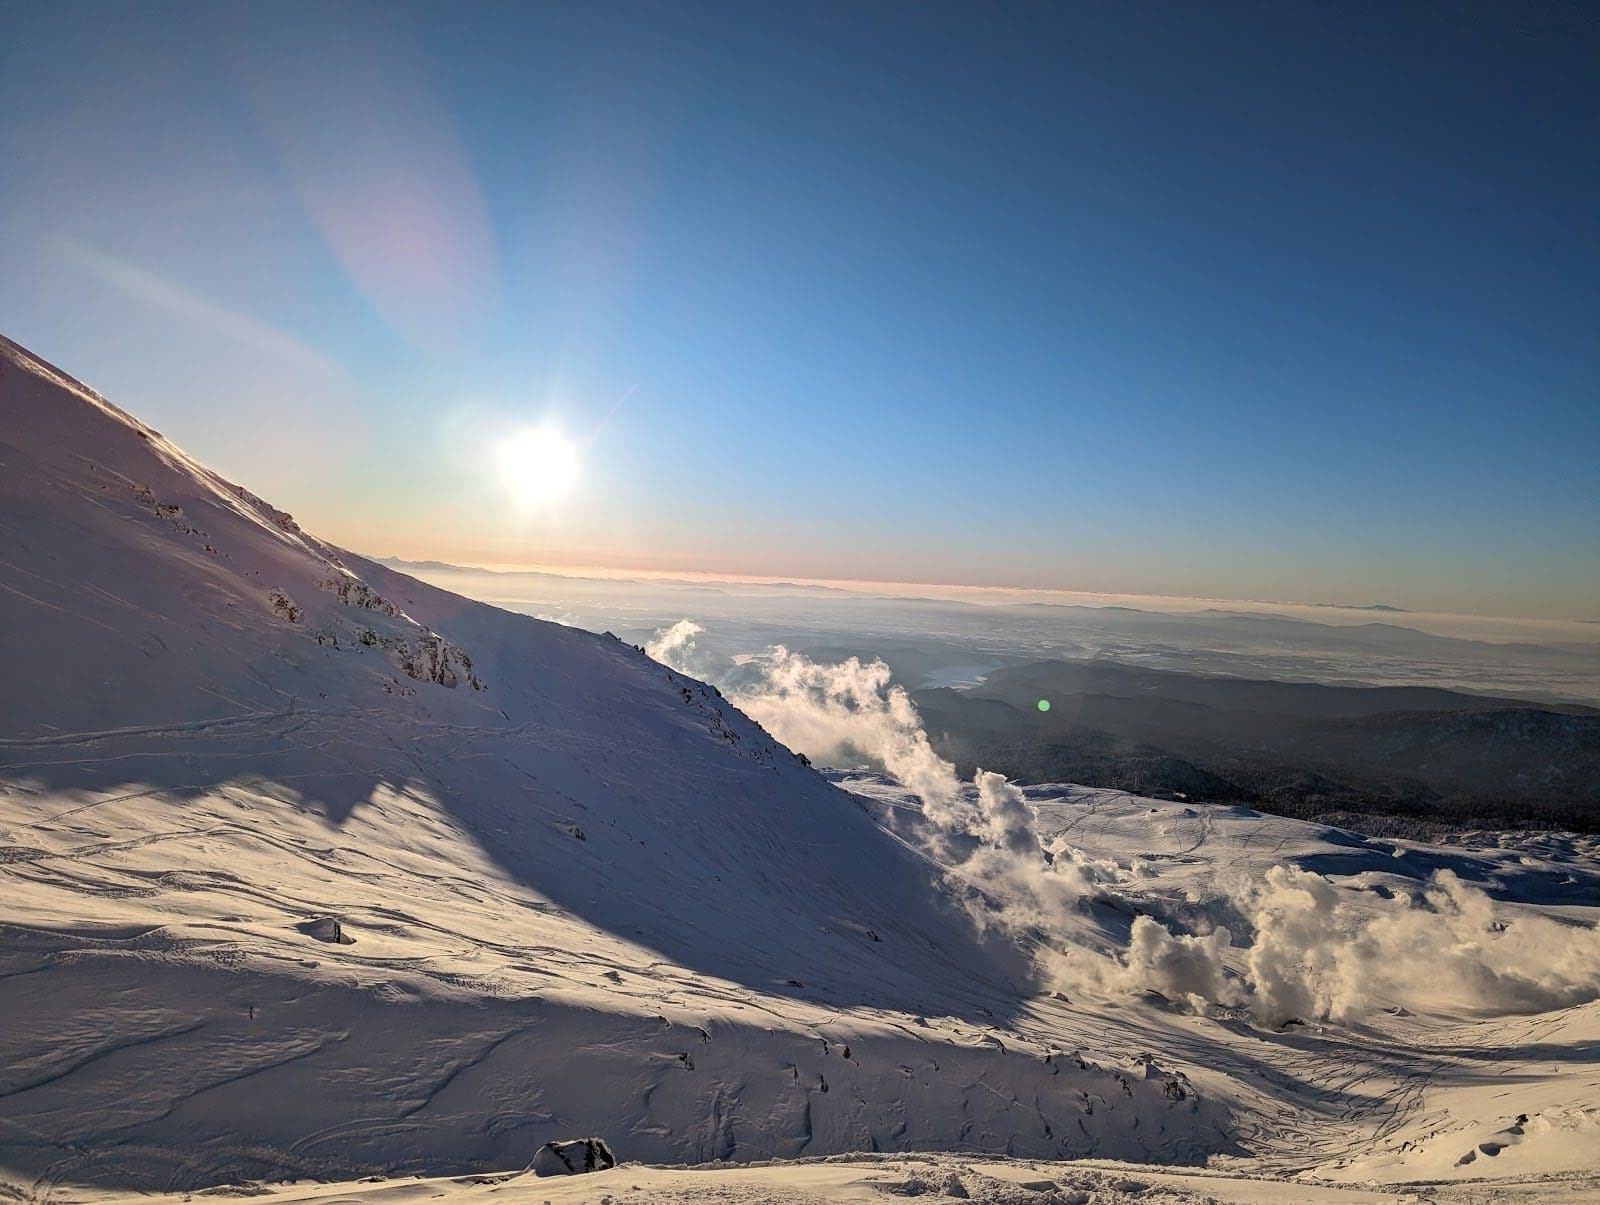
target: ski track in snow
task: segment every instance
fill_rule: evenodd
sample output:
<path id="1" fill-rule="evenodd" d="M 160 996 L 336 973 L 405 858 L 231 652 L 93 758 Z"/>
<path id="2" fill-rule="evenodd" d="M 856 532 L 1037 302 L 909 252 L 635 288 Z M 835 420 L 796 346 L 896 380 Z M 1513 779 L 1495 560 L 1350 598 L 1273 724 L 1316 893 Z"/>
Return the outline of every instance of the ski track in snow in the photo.
<path id="1" fill-rule="evenodd" d="M 327 545 L 58 372 L 0 344 L 0 834 L 0 1191 L 63 1197 L 190 1189 L 243 1180 L 492 1173 L 525 1166 L 543 1141 L 598 1133 L 630 1163 L 803 1162 L 700 1173 L 623 1166 L 595 1181 L 642 1199 L 877 1199 L 935 1191 L 955 1174 L 974 1199 L 1280 1199 L 1351 1200 L 1340 1183 L 1440 1181 L 1461 1201 L 1485 1174 L 1571 1200 L 1600 1183 L 1600 1004 L 1515 1017 L 1401 1009 L 1354 1024 L 1263 1028 L 1235 1009 L 1204 1018 L 1165 998 L 1083 990 L 1064 999 L 1009 935 L 981 931 L 941 893 L 939 866 L 890 831 L 915 798 L 880 775 L 813 773 L 714 692 L 615 641 L 474 604 Z M 1139 905 L 1180 911 L 1287 861 L 1363 856 L 1362 886 L 1416 887 L 1398 846 L 1278 818 L 1063 785 L 1029 790 L 1043 834 L 1142 873 L 1127 888 Z M 1422 852 L 1481 865 L 1509 907 L 1593 922 L 1599 902 L 1518 895 L 1600 869 L 1592 841 L 1540 833 Z M 1131 916 L 1089 900 L 1076 920 L 1085 949 L 1123 949 Z M 346 1185 L 373 1202 L 474 1192 L 478 1180 Z M 586 1199 L 591 1188 L 497 1179 L 496 1190 L 534 1200 Z M 1085 1157 L 1163 1166 L 1134 1168 L 1038 1163 Z M 282 1200 L 317 1199 L 304 1187 L 272 1189 Z"/>

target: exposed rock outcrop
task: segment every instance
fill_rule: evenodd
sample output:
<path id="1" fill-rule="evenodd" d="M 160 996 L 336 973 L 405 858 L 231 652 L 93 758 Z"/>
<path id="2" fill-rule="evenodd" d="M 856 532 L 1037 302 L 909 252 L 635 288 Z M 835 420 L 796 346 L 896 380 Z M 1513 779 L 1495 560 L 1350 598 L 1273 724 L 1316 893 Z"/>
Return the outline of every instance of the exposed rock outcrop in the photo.
<path id="1" fill-rule="evenodd" d="M 546 1143 L 536 1154 L 529 1168 L 537 1175 L 572 1175 L 609 1169 L 617 1165 L 610 1147 L 603 1139 L 591 1137 L 579 1139 Z"/>

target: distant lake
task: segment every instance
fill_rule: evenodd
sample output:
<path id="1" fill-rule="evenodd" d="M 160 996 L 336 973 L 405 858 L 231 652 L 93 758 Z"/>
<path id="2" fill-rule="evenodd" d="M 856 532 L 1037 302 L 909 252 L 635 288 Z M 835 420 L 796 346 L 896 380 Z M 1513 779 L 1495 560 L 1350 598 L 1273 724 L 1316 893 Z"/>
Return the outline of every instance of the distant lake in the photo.
<path id="1" fill-rule="evenodd" d="M 980 685 L 990 673 L 1001 667 L 1002 663 L 991 663 L 959 665 L 939 668 L 926 673 L 918 685 L 918 689 L 948 688 L 964 690 Z"/>

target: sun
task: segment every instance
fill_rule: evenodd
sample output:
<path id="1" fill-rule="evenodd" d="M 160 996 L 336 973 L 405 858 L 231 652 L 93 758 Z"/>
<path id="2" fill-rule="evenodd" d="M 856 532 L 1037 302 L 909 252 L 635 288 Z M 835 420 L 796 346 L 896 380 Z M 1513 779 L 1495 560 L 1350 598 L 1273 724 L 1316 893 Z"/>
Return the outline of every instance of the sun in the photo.
<path id="1" fill-rule="evenodd" d="M 577 450 L 571 441 L 552 426 L 523 429 L 512 434 L 496 451 L 496 462 L 502 481 L 517 499 L 527 505 L 547 505 L 559 501 L 571 491 L 581 473 Z"/>

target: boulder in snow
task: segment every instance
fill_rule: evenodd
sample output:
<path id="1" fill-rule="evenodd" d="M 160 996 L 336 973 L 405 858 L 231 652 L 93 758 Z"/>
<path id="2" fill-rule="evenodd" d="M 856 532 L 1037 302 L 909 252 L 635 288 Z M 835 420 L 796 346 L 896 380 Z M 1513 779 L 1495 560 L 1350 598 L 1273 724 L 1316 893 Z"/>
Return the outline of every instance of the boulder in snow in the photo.
<path id="1" fill-rule="evenodd" d="M 344 932 L 341 922 L 337 918 L 324 916 L 314 918 L 297 924 L 296 928 L 301 932 L 320 941 L 335 944 L 354 944 L 355 939 Z"/>
<path id="2" fill-rule="evenodd" d="M 603 1139 L 591 1137 L 587 1138 L 546 1143 L 536 1154 L 530 1168 L 536 1175 L 570 1175 L 604 1170 L 614 1167 L 616 1162 L 612 1151 Z"/>

